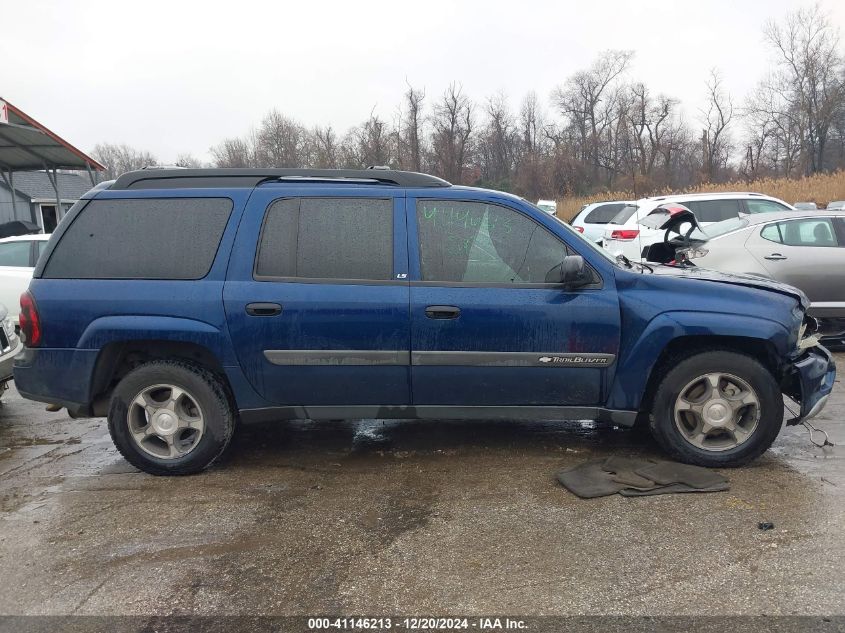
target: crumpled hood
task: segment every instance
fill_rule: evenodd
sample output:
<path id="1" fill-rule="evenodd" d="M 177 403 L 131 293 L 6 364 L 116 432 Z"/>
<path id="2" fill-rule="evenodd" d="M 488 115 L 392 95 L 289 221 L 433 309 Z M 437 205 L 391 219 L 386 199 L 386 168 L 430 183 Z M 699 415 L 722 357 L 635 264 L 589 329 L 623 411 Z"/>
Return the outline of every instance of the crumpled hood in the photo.
<path id="1" fill-rule="evenodd" d="M 802 309 L 806 311 L 810 304 L 808 297 L 798 288 L 771 279 L 749 274 L 739 273 L 728 273 L 691 266 L 684 267 L 667 265 L 649 264 L 654 271 L 652 274 L 673 276 L 742 286 L 772 291 L 796 298 L 801 305 Z"/>

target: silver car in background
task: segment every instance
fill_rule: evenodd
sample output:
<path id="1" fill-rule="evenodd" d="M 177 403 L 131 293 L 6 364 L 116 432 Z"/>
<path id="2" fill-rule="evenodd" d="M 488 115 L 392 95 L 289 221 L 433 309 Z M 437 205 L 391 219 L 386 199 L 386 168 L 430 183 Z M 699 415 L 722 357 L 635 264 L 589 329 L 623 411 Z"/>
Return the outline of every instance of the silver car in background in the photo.
<path id="1" fill-rule="evenodd" d="M 720 222 L 701 229 L 707 235 L 707 241 L 690 250 L 690 258 L 696 266 L 725 272 L 750 273 L 790 284 L 802 290 L 812 302 L 808 313 L 820 320 L 824 336 L 845 337 L 845 211 L 820 210 L 811 213 L 792 211 L 745 216 Z"/>

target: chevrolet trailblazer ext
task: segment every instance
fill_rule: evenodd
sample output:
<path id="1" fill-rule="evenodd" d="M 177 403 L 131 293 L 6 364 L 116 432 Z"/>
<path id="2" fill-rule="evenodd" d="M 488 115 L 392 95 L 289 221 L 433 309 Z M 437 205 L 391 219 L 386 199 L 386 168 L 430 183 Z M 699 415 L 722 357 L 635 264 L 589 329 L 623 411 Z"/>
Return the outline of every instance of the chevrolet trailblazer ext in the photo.
<path id="1" fill-rule="evenodd" d="M 67 407 L 71 415 L 108 416 L 110 433 L 119 451 L 136 467 L 153 474 L 189 474 L 206 468 L 226 449 L 238 420 L 363 418 L 594 419 L 622 426 L 646 422 L 660 445 L 678 460 L 709 466 L 737 466 L 757 457 L 771 445 L 783 423 L 782 391 L 801 405 L 793 424 L 821 410 L 834 383 L 835 367 L 827 350 L 815 344 L 805 296 L 794 288 L 760 278 L 722 274 L 689 267 L 640 265 L 616 260 L 553 217 L 521 199 L 505 193 L 455 186 L 429 175 L 385 170 L 173 170 L 133 171 L 91 190 L 66 216 L 52 236 L 21 302 L 20 324 L 27 343 L 14 368 L 17 387 L 25 397 Z"/>

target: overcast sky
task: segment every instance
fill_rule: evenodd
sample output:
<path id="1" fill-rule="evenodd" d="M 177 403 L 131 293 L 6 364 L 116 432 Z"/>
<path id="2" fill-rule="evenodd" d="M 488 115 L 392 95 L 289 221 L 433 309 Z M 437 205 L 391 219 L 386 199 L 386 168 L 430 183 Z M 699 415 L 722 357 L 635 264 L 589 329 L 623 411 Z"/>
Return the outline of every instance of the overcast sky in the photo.
<path id="1" fill-rule="evenodd" d="M 452 2 L 425 0 L 421 2 L 253 2 L 249 0 L 143 2 L 0 0 L 0 95 L 85 151 L 100 142 L 125 143 L 150 151 L 167 163 L 183 152 L 208 160 L 208 148 L 225 137 L 243 135 L 272 107 L 308 125 L 332 123 L 339 132 L 365 119 L 373 109 L 384 118 L 392 117 L 408 81 L 435 99 L 455 79 L 475 101 L 503 90 L 516 107 L 527 90 L 535 90 L 548 110 L 550 92 L 572 73 L 589 65 L 598 53 L 611 47 L 635 51 L 630 77 L 681 100 L 688 115 L 695 116 L 703 101 L 708 70 L 716 66 L 738 104 L 768 70 L 771 57 L 762 39 L 763 24 L 809 3 L 798 0 L 615 1 L 537 2 L 531 0 Z M 845 31 L 845 2 L 824 0 L 821 4 L 841 31 Z"/>

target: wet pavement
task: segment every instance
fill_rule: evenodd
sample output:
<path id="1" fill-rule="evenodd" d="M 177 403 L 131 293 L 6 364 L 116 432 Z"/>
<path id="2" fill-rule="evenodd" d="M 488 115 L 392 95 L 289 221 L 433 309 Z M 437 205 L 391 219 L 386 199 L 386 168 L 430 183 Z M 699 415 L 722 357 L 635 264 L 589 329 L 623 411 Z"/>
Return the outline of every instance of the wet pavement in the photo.
<path id="1" fill-rule="evenodd" d="M 365 421 L 361 422 L 289 422 L 241 428 L 227 457 L 207 473 L 187 478 L 157 478 L 137 472 L 113 449 L 104 420 L 75 420 L 20 398 L 12 389 L 3 395 L 0 421 L 0 614 L 407 614 L 430 615 L 471 614 L 844 614 L 845 606 L 845 447 L 813 448 L 803 427 L 785 429 L 769 452 L 748 468 L 722 470 L 731 480 L 730 492 L 636 498 L 578 499 L 555 483 L 555 472 L 585 460 L 613 454 L 662 457 L 652 440 L 638 432 L 597 428 L 579 423 Z M 838 381 L 831 402 L 816 422 L 838 444 L 845 444 L 845 387 Z M 771 531 L 757 529 L 764 520 L 775 524 Z M 845 354 L 837 354 L 838 365 L 845 368 Z"/>

